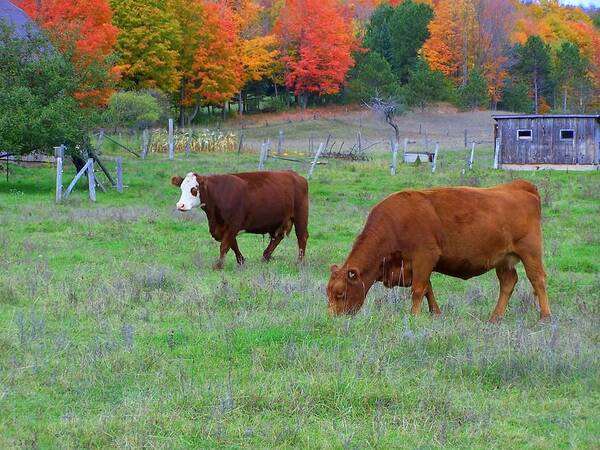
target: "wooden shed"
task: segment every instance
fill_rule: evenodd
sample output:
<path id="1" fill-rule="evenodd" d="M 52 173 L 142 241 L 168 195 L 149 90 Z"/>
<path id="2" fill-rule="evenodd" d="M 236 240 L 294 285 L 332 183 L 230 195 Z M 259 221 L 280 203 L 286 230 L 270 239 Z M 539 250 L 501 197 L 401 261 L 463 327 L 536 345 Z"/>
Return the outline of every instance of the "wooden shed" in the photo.
<path id="1" fill-rule="evenodd" d="M 511 170 L 537 170 L 542 169 L 587 170 L 600 169 L 600 114 L 566 114 L 562 115 L 498 115 L 492 116 L 496 122 L 494 132 L 496 147 L 495 159 L 498 167 Z"/>

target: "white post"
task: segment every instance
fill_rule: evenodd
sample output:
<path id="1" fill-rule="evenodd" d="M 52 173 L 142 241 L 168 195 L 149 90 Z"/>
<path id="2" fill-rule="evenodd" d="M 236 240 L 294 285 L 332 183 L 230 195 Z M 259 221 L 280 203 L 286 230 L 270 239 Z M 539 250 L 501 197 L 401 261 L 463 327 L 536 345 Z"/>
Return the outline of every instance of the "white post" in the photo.
<path id="1" fill-rule="evenodd" d="M 122 157 L 117 157 L 116 160 L 116 166 L 117 186 L 117 192 L 122 193 L 123 191 L 123 184 L 122 163 Z"/>
<path id="2" fill-rule="evenodd" d="M 283 140 L 284 133 L 282 129 L 280 129 L 279 132 L 278 142 L 277 155 L 279 155 L 280 156 L 282 154 Z"/>
<path id="3" fill-rule="evenodd" d="M 396 175 L 397 159 L 398 148 L 398 144 L 394 138 L 392 141 L 392 158 L 391 171 L 391 175 L 394 176 Z"/>
<path id="4" fill-rule="evenodd" d="M 473 166 L 474 156 L 475 147 L 475 143 L 473 140 L 472 144 L 470 156 L 468 165 L 468 169 L 471 170 Z"/>
<path id="5" fill-rule="evenodd" d="M 324 145 L 325 144 L 321 143 L 320 144 L 313 160 L 309 169 L 309 171 L 307 175 L 307 179 L 310 179 L 314 171 L 316 165 L 320 156 L 322 151 L 323 151 Z"/>
<path id="6" fill-rule="evenodd" d="M 146 127 L 143 131 L 142 136 L 142 151 L 141 155 L 142 159 L 145 159 L 147 155 L 149 144 L 148 134 L 148 130 Z"/>
<path id="7" fill-rule="evenodd" d="M 90 200 L 91 200 L 95 202 L 96 201 L 95 180 L 93 163 L 93 159 L 89 158 L 91 159 L 88 159 L 88 183 Z"/>
<path id="8" fill-rule="evenodd" d="M 496 138 L 495 146 L 494 157 L 493 167 L 494 169 L 498 169 L 499 165 L 500 142 L 500 138 Z"/>
<path id="9" fill-rule="evenodd" d="M 437 165 L 437 161 L 439 149 L 439 143 L 436 143 L 434 154 L 434 156 L 432 166 L 432 173 L 435 173 Z"/>
<path id="10" fill-rule="evenodd" d="M 263 145 L 262 143 L 261 148 L 259 156 L 258 170 L 262 170 L 264 167 L 264 161 L 266 156 L 267 142 L 263 140 Z"/>
<path id="11" fill-rule="evenodd" d="M 168 142 L 169 156 L 169 160 L 173 160 L 174 158 L 174 148 L 173 127 L 173 120 L 171 117 L 168 122 Z"/>
<path id="12" fill-rule="evenodd" d="M 60 156 L 56 158 L 56 203 L 60 203 L 62 199 L 62 180 L 63 160 Z"/>

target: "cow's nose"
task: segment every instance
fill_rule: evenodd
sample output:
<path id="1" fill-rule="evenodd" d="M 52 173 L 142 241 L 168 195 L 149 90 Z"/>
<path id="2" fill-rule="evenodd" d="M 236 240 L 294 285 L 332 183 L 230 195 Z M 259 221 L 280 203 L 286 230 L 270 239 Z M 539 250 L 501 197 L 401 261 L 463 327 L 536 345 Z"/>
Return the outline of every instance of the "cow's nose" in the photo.
<path id="1" fill-rule="evenodd" d="M 177 209 L 181 211 L 185 210 L 186 208 L 185 209 L 185 204 L 183 203 L 177 203 Z"/>

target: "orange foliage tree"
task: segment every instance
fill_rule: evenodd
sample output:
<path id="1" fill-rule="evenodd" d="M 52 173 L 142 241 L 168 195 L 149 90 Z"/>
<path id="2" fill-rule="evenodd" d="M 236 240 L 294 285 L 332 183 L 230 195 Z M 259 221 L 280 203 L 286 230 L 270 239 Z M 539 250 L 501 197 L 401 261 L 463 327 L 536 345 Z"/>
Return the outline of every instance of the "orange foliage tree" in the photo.
<path id="1" fill-rule="evenodd" d="M 344 82 L 347 72 L 354 63 L 351 52 L 358 47 L 356 39 L 352 32 L 352 23 L 349 12 L 337 0 L 287 0 L 275 26 L 275 31 L 283 47 L 286 85 L 298 96 L 302 107 L 306 106 L 309 94 L 325 95 L 337 93 Z"/>
<path id="2" fill-rule="evenodd" d="M 116 73 L 109 65 L 109 57 L 112 53 L 117 37 L 118 29 L 112 25 L 112 14 L 108 0 L 14 0 L 15 4 L 23 9 L 47 31 L 52 41 L 60 51 L 66 54 L 80 76 L 80 86 L 76 96 L 83 105 L 89 106 L 101 104 L 105 104 L 112 91 L 112 83 L 116 78 Z"/>

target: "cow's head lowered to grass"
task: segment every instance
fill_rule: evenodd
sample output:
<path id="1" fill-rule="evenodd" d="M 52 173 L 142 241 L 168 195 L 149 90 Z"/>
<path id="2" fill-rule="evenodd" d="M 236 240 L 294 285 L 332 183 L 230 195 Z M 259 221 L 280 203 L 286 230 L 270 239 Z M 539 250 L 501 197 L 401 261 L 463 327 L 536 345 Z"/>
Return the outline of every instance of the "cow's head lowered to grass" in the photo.
<path id="1" fill-rule="evenodd" d="M 205 178 L 193 173 L 188 173 L 185 178 L 178 176 L 171 177 L 171 182 L 173 185 L 181 188 L 181 196 L 176 206 L 179 211 L 188 211 L 195 207 L 203 206 L 200 191 L 205 189 Z"/>
<path id="2" fill-rule="evenodd" d="M 329 312 L 334 315 L 349 314 L 355 314 L 362 306 L 366 296 L 367 288 L 358 268 L 345 267 L 339 268 L 335 264 L 331 268 L 331 276 L 327 287 L 328 305 Z"/>

